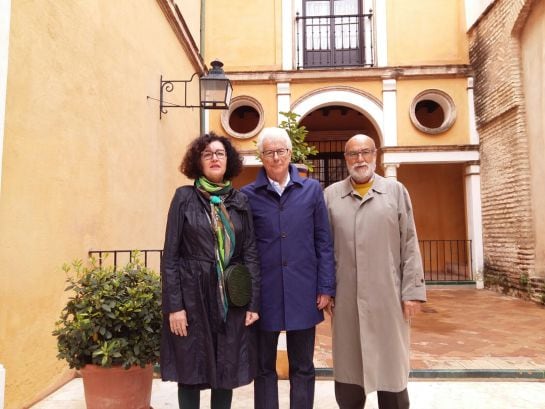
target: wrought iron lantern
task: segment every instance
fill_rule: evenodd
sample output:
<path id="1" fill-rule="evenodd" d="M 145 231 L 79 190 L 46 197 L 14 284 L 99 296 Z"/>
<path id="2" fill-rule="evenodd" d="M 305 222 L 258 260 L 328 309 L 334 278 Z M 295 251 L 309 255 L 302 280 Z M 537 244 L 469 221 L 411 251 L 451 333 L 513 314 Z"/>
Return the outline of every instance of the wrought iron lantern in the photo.
<path id="1" fill-rule="evenodd" d="M 222 62 L 218 60 L 211 61 L 211 68 L 207 74 L 199 78 L 199 90 L 200 100 L 199 105 L 187 105 L 187 90 L 188 84 L 192 82 L 197 73 L 194 73 L 189 80 L 163 80 L 161 75 L 160 94 L 160 117 L 168 112 L 167 108 L 191 108 L 214 109 L 228 109 L 232 94 L 232 86 L 230 81 L 225 75 Z M 172 103 L 164 100 L 165 92 L 173 92 L 175 83 L 184 83 L 184 99 L 183 104 Z"/>

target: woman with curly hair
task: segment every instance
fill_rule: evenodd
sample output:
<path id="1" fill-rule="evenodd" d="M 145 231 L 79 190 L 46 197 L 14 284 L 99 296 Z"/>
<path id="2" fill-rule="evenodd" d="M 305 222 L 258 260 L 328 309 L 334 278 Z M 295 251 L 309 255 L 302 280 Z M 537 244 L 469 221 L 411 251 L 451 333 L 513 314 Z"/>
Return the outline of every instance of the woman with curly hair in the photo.
<path id="1" fill-rule="evenodd" d="M 198 409 L 200 405 L 200 389 L 211 389 L 211 409 L 230 409 L 232 399 L 232 389 L 252 382 L 257 372 L 257 348 L 254 322 L 259 318 L 260 275 L 251 213 L 246 196 L 233 188 L 230 180 L 242 171 L 242 158 L 227 138 L 211 133 L 199 137 L 190 144 L 179 169 L 185 175 L 195 181 L 193 185 L 180 187 L 176 190 L 169 210 L 161 268 L 162 286 L 163 331 L 160 360 L 162 381 L 178 381 L 178 398 L 181 409 Z M 229 305 L 225 288 L 224 270 L 232 263 L 243 263 L 251 273 L 251 295 L 249 303 L 244 308 Z"/>

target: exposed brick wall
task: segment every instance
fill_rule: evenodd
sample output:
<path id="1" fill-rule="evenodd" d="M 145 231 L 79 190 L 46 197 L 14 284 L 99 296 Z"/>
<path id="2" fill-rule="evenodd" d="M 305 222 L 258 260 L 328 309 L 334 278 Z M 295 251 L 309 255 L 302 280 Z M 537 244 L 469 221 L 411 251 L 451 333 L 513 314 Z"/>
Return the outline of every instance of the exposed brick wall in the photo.
<path id="1" fill-rule="evenodd" d="M 530 166 L 529 160 L 519 42 L 517 37 L 531 8 L 532 0 L 496 0 L 492 6 L 470 31 L 470 60 L 475 73 L 475 107 L 478 131 L 480 136 L 483 237 L 485 264 L 485 282 L 489 287 L 526 298 L 541 302 L 543 289 L 540 281 L 534 278 L 535 245 L 531 206 Z"/>

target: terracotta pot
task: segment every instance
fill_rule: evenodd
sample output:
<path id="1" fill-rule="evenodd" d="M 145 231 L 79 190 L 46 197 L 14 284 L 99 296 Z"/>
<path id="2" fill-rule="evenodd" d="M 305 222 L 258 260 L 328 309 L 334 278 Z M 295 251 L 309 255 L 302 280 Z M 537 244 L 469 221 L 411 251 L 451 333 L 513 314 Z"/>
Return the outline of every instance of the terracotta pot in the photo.
<path id="1" fill-rule="evenodd" d="M 117 367 L 106 368 L 89 364 L 79 370 L 83 378 L 85 398 L 87 409 L 150 409 L 152 381 L 153 379 L 153 365 L 147 365 L 144 369 L 138 366 L 134 366 L 128 369 Z"/>

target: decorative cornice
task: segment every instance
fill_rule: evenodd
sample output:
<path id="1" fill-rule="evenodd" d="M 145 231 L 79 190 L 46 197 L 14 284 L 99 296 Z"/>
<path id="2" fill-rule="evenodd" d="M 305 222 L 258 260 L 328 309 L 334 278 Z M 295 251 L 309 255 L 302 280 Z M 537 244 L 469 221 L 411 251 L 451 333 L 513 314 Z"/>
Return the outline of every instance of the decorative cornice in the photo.
<path id="1" fill-rule="evenodd" d="M 466 145 L 434 145 L 412 146 L 396 146 L 382 147 L 378 149 L 384 153 L 405 152 L 403 153 L 420 152 L 439 152 L 462 151 L 479 151 L 479 145 L 468 144 Z"/>
<path id="2" fill-rule="evenodd" d="M 315 95 L 323 94 L 327 92 L 336 91 L 342 91 L 351 93 L 359 95 L 371 100 L 379 106 L 382 106 L 382 102 L 377 98 L 371 94 L 359 89 L 347 86 L 332 86 L 328 87 L 324 87 L 310 91 L 300 97 L 290 105 L 295 106 L 299 104 L 303 101 Z"/>
<path id="3" fill-rule="evenodd" d="M 199 77 L 207 72 L 207 68 L 191 33 L 177 5 L 171 0 L 156 0 L 175 34 L 190 60 Z"/>
<path id="4" fill-rule="evenodd" d="M 374 79 L 381 80 L 385 79 L 416 78 L 420 79 L 427 78 L 462 78 L 471 77 L 474 75 L 470 65 L 442 65 L 438 66 L 423 66 L 385 67 L 360 68 L 362 67 L 346 67 L 330 69 L 313 69 L 266 71 L 250 71 L 246 72 L 238 71 L 234 71 L 226 72 L 231 82 L 253 82 L 266 83 L 289 82 L 295 81 L 300 82 L 310 81 L 314 82 L 338 80 L 367 80 Z"/>

